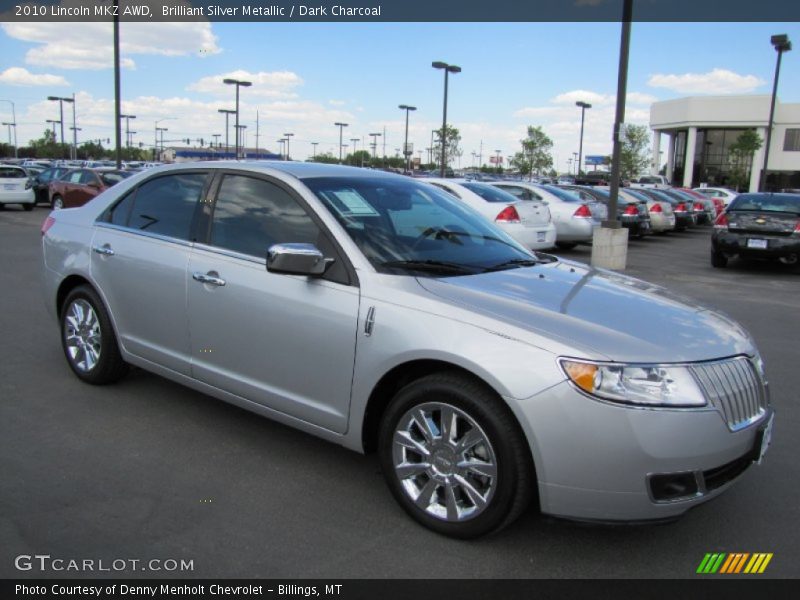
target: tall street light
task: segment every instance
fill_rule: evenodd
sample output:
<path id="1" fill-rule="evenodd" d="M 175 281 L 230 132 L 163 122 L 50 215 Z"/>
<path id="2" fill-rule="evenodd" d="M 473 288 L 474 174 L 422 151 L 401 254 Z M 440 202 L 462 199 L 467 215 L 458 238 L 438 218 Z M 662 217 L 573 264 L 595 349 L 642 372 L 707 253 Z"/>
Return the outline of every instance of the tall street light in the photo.
<path id="1" fill-rule="evenodd" d="M 792 49 L 791 42 L 786 34 L 780 34 L 771 36 L 771 43 L 774 47 L 777 53 L 777 59 L 774 77 L 769 119 L 766 135 L 764 159 L 762 174 L 759 187 L 759 191 L 766 191 L 766 185 L 769 153 L 773 126 L 776 97 L 782 54 Z"/>
<path id="2" fill-rule="evenodd" d="M 126 147 L 130 147 L 131 144 L 129 123 L 130 119 L 135 119 L 136 115 L 121 114 L 120 116 L 121 120 L 123 117 L 126 121 Z"/>
<path id="3" fill-rule="evenodd" d="M 168 128 L 163 128 L 157 127 L 156 130 L 156 136 L 158 140 L 158 135 L 160 131 L 160 143 L 161 153 L 163 153 L 164 149 L 164 142 L 163 135 L 165 131 L 168 131 Z M 157 146 L 158 148 L 158 144 L 157 142 Z"/>
<path id="4" fill-rule="evenodd" d="M 406 159 L 406 171 L 410 170 L 409 166 L 409 162 L 411 154 L 408 145 L 408 134 L 409 116 L 409 112 L 417 110 L 416 107 L 403 104 L 399 105 L 399 109 L 405 110 L 406 114 L 405 127 L 405 140 L 403 149 L 403 153 Z"/>
<path id="5" fill-rule="evenodd" d="M 339 140 L 339 162 L 341 165 L 342 161 L 342 136 L 343 128 L 347 126 L 349 124 L 340 122 L 336 122 L 334 125 L 338 127 L 339 127 L 340 131 Z"/>
<path id="6" fill-rule="evenodd" d="M 356 165 L 356 160 L 357 144 L 360 140 L 360 138 L 350 138 L 350 141 L 353 142 L 353 155 L 354 159 L 353 163 L 355 167 Z"/>
<path id="7" fill-rule="evenodd" d="M 7 126 L 8 128 L 8 136 L 9 144 L 10 146 L 12 142 L 12 138 L 11 129 L 12 127 L 16 128 L 16 123 L 8 122 L 2 122 L 2 126 Z"/>
<path id="8" fill-rule="evenodd" d="M 373 141 L 371 145 L 371 146 L 373 150 L 373 161 L 377 160 L 376 159 L 377 142 L 377 138 L 381 136 L 383 134 L 379 133 L 369 133 L 368 135 L 372 137 L 373 137 Z"/>
<path id="9" fill-rule="evenodd" d="M 280 148 L 279 151 L 282 161 L 283 159 L 284 153 L 286 140 L 285 138 L 281 138 L 277 140 L 276 139 L 276 143 L 280 144 Z"/>
<path id="10" fill-rule="evenodd" d="M 9 100 L 4 99 L 0 99 L 0 101 L 9 103 L 12 108 L 12 120 L 14 128 L 14 154 L 15 158 L 18 158 L 17 140 L 16 129 L 16 125 L 15 106 L 14 102 Z"/>
<path id="11" fill-rule="evenodd" d="M 46 122 L 52 125 L 53 139 L 54 144 L 56 141 L 55 128 L 56 124 L 60 124 L 61 122 L 62 121 L 48 119 Z"/>
<path id="12" fill-rule="evenodd" d="M 238 80 L 230 78 L 223 79 L 223 84 L 234 85 L 236 89 L 235 123 L 236 135 L 236 139 L 235 156 L 238 161 L 239 157 L 239 139 L 238 135 L 239 129 L 239 91 L 240 87 L 248 87 L 252 85 L 252 82 L 242 80 Z"/>
<path id="13" fill-rule="evenodd" d="M 72 98 L 52 96 L 48 96 L 47 99 L 50 101 L 58 101 L 60 106 L 60 132 L 61 144 L 64 145 L 64 137 L 63 114 L 63 103 L 66 102 L 70 103 L 74 103 L 74 99 Z"/>
<path id="14" fill-rule="evenodd" d="M 158 137 L 159 129 L 158 124 L 163 121 L 168 120 L 174 120 L 174 117 L 167 117 L 155 121 L 154 127 L 155 131 L 154 135 L 153 158 L 154 162 L 157 158 L 158 150 Z M 163 134 L 162 137 L 163 140 Z"/>
<path id="15" fill-rule="evenodd" d="M 501 155 L 501 150 L 497 149 L 495 150 L 496 154 L 496 158 L 497 172 L 500 173 L 501 171 L 501 160 L 500 153 Z"/>
<path id="16" fill-rule="evenodd" d="M 312 148 L 312 160 L 315 160 L 316 154 L 316 148 L 319 143 L 320 142 L 311 142 Z"/>
<path id="17" fill-rule="evenodd" d="M 283 135 L 285 136 L 286 140 L 286 159 L 287 161 L 291 160 L 290 155 L 290 138 L 296 134 L 293 133 L 284 133 Z"/>
<path id="18" fill-rule="evenodd" d="M 578 162 L 578 176 L 580 173 L 580 167 L 582 163 L 582 149 L 584 130 L 584 126 L 585 110 L 590 108 L 593 106 L 591 104 L 581 101 L 577 101 L 575 105 L 581 108 L 581 128 L 579 145 Z"/>
<path id="19" fill-rule="evenodd" d="M 432 67 L 436 69 L 440 69 L 444 70 L 444 90 L 443 113 L 443 123 L 441 133 L 441 154 L 440 177 L 445 178 L 446 152 L 447 101 L 448 95 L 448 77 L 449 73 L 459 73 L 462 69 L 458 66 L 439 61 L 432 62 Z"/>
<path id="20" fill-rule="evenodd" d="M 229 115 L 237 113 L 235 110 L 225 109 L 218 109 L 218 112 L 225 114 L 225 148 L 226 154 L 229 150 Z"/>

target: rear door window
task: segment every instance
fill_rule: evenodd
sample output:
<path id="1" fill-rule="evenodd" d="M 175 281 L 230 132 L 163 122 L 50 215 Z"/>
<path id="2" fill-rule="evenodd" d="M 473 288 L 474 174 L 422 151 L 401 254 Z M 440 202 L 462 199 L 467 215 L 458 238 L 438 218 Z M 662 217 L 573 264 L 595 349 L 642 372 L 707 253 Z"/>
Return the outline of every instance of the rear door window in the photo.
<path id="1" fill-rule="evenodd" d="M 207 176 L 205 172 L 168 174 L 145 182 L 137 189 L 127 226 L 134 229 L 184 240 L 189 240 L 195 209 L 204 189 Z"/>

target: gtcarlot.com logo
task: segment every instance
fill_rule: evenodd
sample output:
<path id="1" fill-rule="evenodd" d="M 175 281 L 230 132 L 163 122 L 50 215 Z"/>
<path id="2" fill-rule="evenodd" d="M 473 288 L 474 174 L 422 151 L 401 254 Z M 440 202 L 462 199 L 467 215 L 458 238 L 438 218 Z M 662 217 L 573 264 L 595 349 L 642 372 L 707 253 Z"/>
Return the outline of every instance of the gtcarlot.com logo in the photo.
<path id="1" fill-rule="evenodd" d="M 701 574 L 759 574 L 764 573 L 773 556 L 773 553 L 707 553 L 698 567 L 696 573 Z"/>
<path id="2" fill-rule="evenodd" d="M 82 558 L 62 558 L 41 554 L 36 555 L 18 555 L 14 561 L 15 568 L 20 571 L 89 572 L 153 571 L 182 572 L 194 570 L 194 559 L 148 559 L 126 558 L 104 559 Z"/>

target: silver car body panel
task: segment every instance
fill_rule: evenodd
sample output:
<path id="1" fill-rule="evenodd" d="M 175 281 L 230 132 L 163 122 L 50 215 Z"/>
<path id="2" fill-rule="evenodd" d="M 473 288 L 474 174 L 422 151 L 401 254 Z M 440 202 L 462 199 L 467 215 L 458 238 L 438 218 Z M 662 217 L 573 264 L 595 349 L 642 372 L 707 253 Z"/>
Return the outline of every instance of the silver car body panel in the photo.
<path id="1" fill-rule="evenodd" d="M 247 171 L 285 182 L 314 209 L 340 245 L 358 275 L 358 286 L 267 272 L 263 261 L 196 244 L 171 242 L 94 223 L 105 208 L 155 170 L 132 177 L 81 207 L 53 212 L 55 222 L 43 238 L 43 280 L 47 309 L 55 318 L 58 287 L 71 275 L 84 279 L 100 293 L 108 309 L 126 361 L 207 394 L 361 452 L 365 415 L 372 392 L 388 372 L 414 361 L 438 361 L 473 373 L 503 398 L 520 423 L 535 461 L 542 511 L 559 516 L 594 519 L 644 519 L 675 516 L 727 487 L 677 502 L 655 503 L 648 494 L 648 474 L 713 469 L 750 453 L 768 414 L 732 432 L 720 407 L 710 402 L 702 408 L 672 409 L 621 405 L 590 398 L 570 384 L 557 363 L 559 357 L 614 361 L 693 363 L 737 356 L 754 357 L 758 354 L 747 332 L 724 315 L 644 281 L 566 261 L 473 276 L 434 278 L 378 273 L 334 219 L 298 177 L 318 169 L 322 177 L 342 174 L 325 166 L 206 163 L 203 168 Z M 226 286 L 210 286 L 191 277 L 193 272 L 216 271 Z M 143 262 L 124 266 L 116 280 L 110 263 Z M 114 256 L 91 251 L 113 243 Z M 347 176 L 384 176 L 353 169 Z M 186 167 L 159 167 L 159 173 Z M 292 300 L 276 307 L 278 297 Z M 176 323 L 164 324 L 170 314 Z M 152 332 L 157 325 L 169 331 Z"/>

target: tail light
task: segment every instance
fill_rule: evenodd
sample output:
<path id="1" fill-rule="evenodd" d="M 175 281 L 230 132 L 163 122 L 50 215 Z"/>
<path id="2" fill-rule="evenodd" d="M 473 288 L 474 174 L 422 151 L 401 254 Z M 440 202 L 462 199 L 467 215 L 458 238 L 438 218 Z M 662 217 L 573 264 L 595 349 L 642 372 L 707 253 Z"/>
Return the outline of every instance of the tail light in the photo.
<path id="1" fill-rule="evenodd" d="M 55 220 L 52 216 L 48 216 L 42 224 L 41 229 L 41 235 L 44 236 L 52 226 L 55 222 Z"/>
<path id="2" fill-rule="evenodd" d="M 693 207 L 695 211 L 699 211 L 701 212 L 705 210 L 705 208 L 703 204 L 699 202 L 695 202 L 693 206 Z"/>
<path id="3" fill-rule="evenodd" d="M 649 212 L 652 213 L 660 213 L 664 212 L 660 204 L 656 203 L 651 206 L 653 207 L 649 207 Z"/>
<path id="4" fill-rule="evenodd" d="M 32 188 L 34 184 L 33 179 L 29 177 L 25 184 L 24 189 L 27 190 Z"/>
<path id="5" fill-rule="evenodd" d="M 687 207 L 685 202 L 679 202 L 676 206 L 675 208 L 675 212 L 687 212 Z"/>
<path id="6" fill-rule="evenodd" d="M 726 213 L 723 212 L 718 216 L 714 222 L 714 229 L 727 230 L 729 222 Z M 800 223 L 798 223 L 798 227 L 800 227 Z M 797 226 L 795 230 L 797 232 Z"/>
<path id="7" fill-rule="evenodd" d="M 518 213 L 513 205 L 508 205 L 498 214 L 495 220 L 496 222 L 511 223 L 520 223 L 520 218 Z"/>
<path id="8" fill-rule="evenodd" d="M 628 204 L 624 212 L 625 215 L 634 216 L 638 216 L 639 212 L 637 206 L 633 204 Z"/>
<path id="9" fill-rule="evenodd" d="M 800 221 L 798 221 L 795 226 L 794 231 L 795 234 L 800 234 Z"/>
<path id="10" fill-rule="evenodd" d="M 577 208 L 575 212 L 573 213 L 573 217 L 584 218 L 591 218 L 592 216 L 591 210 L 589 208 L 586 204 L 582 204 L 581 206 Z"/>

